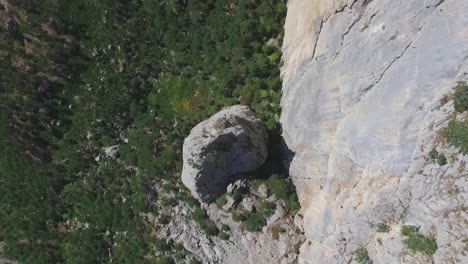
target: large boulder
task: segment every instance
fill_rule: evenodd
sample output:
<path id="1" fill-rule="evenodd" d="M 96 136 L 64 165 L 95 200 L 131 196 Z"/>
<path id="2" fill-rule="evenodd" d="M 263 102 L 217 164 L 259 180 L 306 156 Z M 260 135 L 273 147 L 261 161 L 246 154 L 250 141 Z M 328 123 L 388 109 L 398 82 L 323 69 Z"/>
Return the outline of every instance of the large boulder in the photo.
<path id="1" fill-rule="evenodd" d="M 237 105 L 226 108 L 194 127 L 189 136 L 185 139 L 183 147 L 183 164 L 182 181 L 192 193 L 194 197 L 201 201 L 206 203 L 212 201 L 225 192 L 227 185 L 237 179 L 239 175 L 255 170 L 263 164 L 267 156 L 267 132 L 260 120 L 256 118 L 252 111 L 246 106 Z"/>

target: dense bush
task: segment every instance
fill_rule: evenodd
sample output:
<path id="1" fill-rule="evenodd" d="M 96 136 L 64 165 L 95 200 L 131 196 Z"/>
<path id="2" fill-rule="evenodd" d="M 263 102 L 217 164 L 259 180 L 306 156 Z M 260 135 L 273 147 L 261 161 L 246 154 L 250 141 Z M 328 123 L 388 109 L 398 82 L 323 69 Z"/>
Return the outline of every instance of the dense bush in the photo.
<path id="1" fill-rule="evenodd" d="M 468 85 L 464 82 L 459 82 L 455 88 L 454 101 L 454 106 L 456 111 L 460 112 L 467 111 L 468 109 Z"/>
<path id="2" fill-rule="evenodd" d="M 200 227 L 203 232 L 208 236 L 215 236 L 219 234 L 219 231 L 214 222 L 210 220 L 206 213 L 203 209 L 199 208 L 196 208 L 192 213 L 192 218 Z"/>
<path id="3" fill-rule="evenodd" d="M 277 199 L 283 200 L 285 202 L 286 210 L 293 213 L 299 209 L 300 207 L 295 189 L 289 178 L 284 177 L 277 174 L 274 174 L 266 180 L 265 183 L 268 188 L 271 192 L 271 193 L 275 195 Z"/>
<path id="4" fill-rule="evenodd" d="M 284 1 L 263 0 L 257 1 L 239 0 L 232 9 L 230 0 L 186 1 L 152 0 L 118 0 L 84 1 L 80 0 L 26 1 L 10 0 L 12 16 L 21 20 L 14 34 L 0 29 L 0 80 L 1 84 L 0 119 L 0 236 L 5 243 L 5 252 L 8 257 L 27 263 L 172 263 L 174 251 L 157 258 L 150 258 L 160 254 L 153 246 L 155 239 L 145 218 L 147 214 L 159 214 L 159 224 L 167 224 L 171 220 L 160 204 L 170 207 L 182 200 L 194 209 L 199 204 L 180 189 L 181 149 L 183 139 L 194 125 L 225 106 L 240 103 L 249 105 L 269 127 L 269 134 L 280 135 L 278 120 L 280 112 L 281 83 L 279 72 L 281 52 L 277 47 L 265 45 L 272 38 L 280 38 L 286 7 Z M 217 233 L 216 227 L 208 219 L 195 215 L 201 227 L 209 235 Z M 102 148 L 119 144 L 119 150 L 116 160 L 104 156 Z M 166 194 L 158 195 L 158 185 Z"/>
<path id="5" fill-rule="evenodd" d="M 403 242 L 407 248 L 414 252 L 419 252 L 423 253 L 427 255 L 432 255 L 436 252 L 437 248 L 437 244 L 435 238 L 431 237 L 427 237 L 423 235 L 419 232 L 419 228 L 414 226 L 403 226 L 401 230 L 401 234 L 406 238 Z"/>
<path id="6" fill-rule="evenodd" d="M 269 202 L 264 202 L 258 207 L 256 212 L 249 215 L 247 217 L 245 221 L 245 227 L 247 231 L 252 232 L 258 231 L 264 226 L 265 226 L 267 218 L 271 216 L 275 212 L 276 206 L 276 204 Z"/>
<path id="7" fill-rule="evenodd" d="M 444 133 L 448 143 L 453 146 L 459 148 L 462 153 L 467 154 L 468 154 L 468 121 L 458 121 L 453 120 L 449 124 L 447 128 L 445 129 Z"/>

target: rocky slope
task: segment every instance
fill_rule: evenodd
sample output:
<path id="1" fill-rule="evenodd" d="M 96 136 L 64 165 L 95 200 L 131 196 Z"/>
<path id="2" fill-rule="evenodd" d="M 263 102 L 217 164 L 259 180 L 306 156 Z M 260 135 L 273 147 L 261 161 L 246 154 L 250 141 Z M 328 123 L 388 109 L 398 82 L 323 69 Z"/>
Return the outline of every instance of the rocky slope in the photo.
<path id="1" fill-rule="evenodd" d="M 468 157 L 443 144 L 438 134 L 453 116 L 453 104 L 447 99 L 456 83 L 468 78 L 468 0 L 290 0 L 288 6 L 283 47 L 285 65 L 283 69 L 283 112 L 281 120 L 287 145 L 295 154 L 289 167 L 302 204 L 303 224 L 308 241 L 302 246 L 299 260 L 303 263 L 349 263 L 357 249 L 365 248 L 374 263 L 468 263 L 465 240 L 468 236 L 468 214 L 466 206 L 468 195 Z M 403 244 L 400 232 L 401 227 L 409 224 L 419 226 L 422 234 L 435 237 L 439 248 L 433 256 L 408 251 Z M 447 154 L 449 164 L 440 166 L 427 159 L 429 153 L 434 147 Z M 384 223 L 390 227 L 389 233 L 378 233 L 375 227 Z"/>

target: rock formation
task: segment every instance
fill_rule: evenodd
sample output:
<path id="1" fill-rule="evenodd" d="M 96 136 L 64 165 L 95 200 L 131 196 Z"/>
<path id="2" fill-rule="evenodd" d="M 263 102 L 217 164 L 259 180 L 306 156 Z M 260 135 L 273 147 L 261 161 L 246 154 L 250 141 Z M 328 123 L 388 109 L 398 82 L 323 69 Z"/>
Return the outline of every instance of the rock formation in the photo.
<path id="1" fill-rule="evenodd" d="M 226 187 L 238 177 L 242 174 L 256 169 L 263 164 L 267 156 L 267 135 L 266 130 L 260 120 L 256 118 L 251 110 L 245 106 L 236 105 L 225 109 L 221 111 L 194 127 L 189 136 L 185 139 L 183 147 L 183 163 L 182 181 L 197 199 L 203 202 L 210 202 L 226 191 Z"/>
<path id="2" fill-rule="evenodd" d="M 468 71 L 468 0 L 289 0 L 283 47 L 285 65 L 283 69 L 283 112 L 281 120 L 287 145 L 295 154 L 290 165 L 290 173 L 296 185 L 302 208 L 304 230 L 309 241 L 301 247 L 300 263 L 348 263 L 357 249 L 365 247 L 374 263 L 467 263 L 465 239 L 468 235 L 466 200 L 468 196 L 468 157 L 441 145 L 437 135 L 452 116 L 453 106 L 441 99 L 450 94 L 457 81 L 466 80 Z M 434 257 L 408 252 L 402 244 L 399 229 L 406 224 L 421 226 L 421 233 L 436 237 L 438 249 Z M 426 160 L 427 153 L 436 146 L 449 153 L 451 163 L 441 167 Z M 392 228 L 388 234 L 377 234 L 375 226 L 384 222 Z"/>

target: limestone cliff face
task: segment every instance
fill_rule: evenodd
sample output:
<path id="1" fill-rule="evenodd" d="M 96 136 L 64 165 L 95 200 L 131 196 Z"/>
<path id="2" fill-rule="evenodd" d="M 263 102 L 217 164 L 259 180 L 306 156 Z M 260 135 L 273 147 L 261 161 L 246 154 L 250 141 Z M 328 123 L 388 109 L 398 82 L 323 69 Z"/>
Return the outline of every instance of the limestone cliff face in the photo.
<path id="1" fill-rule="evenodd" d="M 437 135 L 453 116 L 453 105 L 442 98 L 450 94 L 457 81 L 468 80 L 468 0 L 289 0 L 283 47 L 285 65 L 283 69 L 283 112 L 281 120 L 287 145 L 295 153 L 290 168 L 302 205 L 303 223 L 308 242 L 302 246 L 300 257 L 301 263 L 349 263 L 354 251 L 362 247 L 367 249 L 374 263 L 456 263 L 468 263 L 465 240 L 468 236 L 468 214 L 466 206 L 468 195 L 468 157 L 442 144 Z M 432 235 L 437 239 L 438 249 L 434 256 L 410 253 L 403 245 L 399 230 L 405 224 L 417 225 L 425 235 Z M 425 159 L 432 148 L 443 150 L 449 158 L 449 165 L 440 166 Z M 387 223 L 391 228 L 390 233 L 377 233 L 375 226 L 381 223 Z"/>

